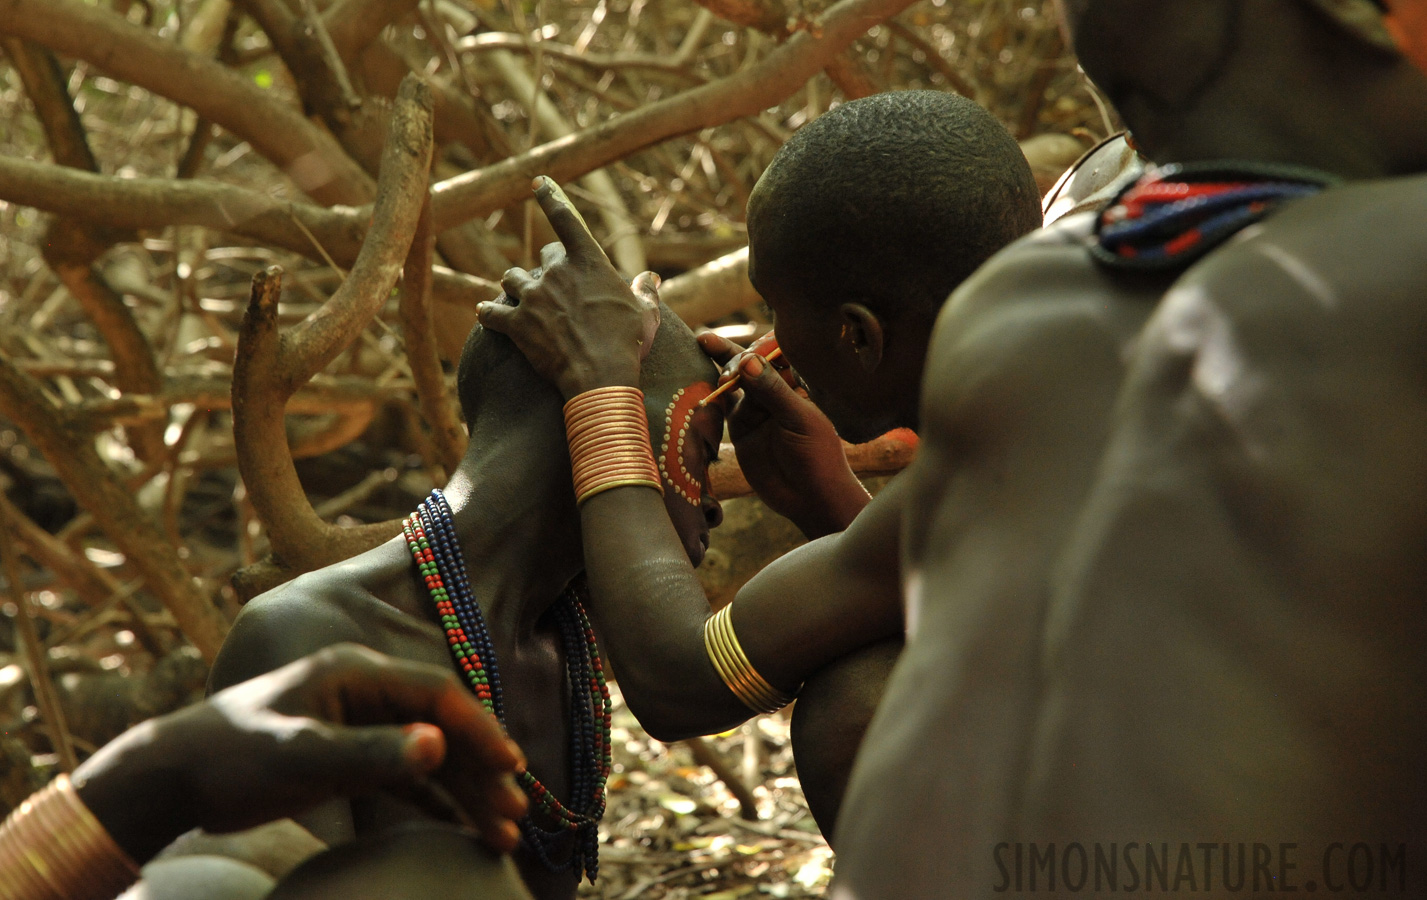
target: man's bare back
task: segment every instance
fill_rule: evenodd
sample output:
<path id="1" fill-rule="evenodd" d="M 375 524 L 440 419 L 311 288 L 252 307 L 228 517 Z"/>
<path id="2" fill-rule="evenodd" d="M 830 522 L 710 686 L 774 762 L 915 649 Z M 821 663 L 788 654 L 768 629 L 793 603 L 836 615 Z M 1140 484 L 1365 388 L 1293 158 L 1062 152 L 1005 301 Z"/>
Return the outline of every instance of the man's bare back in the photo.
<path id="1" fill-rule="evenodd" d="M 1427 794 L 1427 723 L 1424 719 L 1427 548 L 1427 372 L 1423 369 L 1427 287 L 1427 176 L 1343 186 L 1294 205 L 1192 269 L 1175 284 L 1147 326 L 1126 386 L 1106 460 L 1059 568 L 1045 639 L 1046 692 L 1029 758 L 1021 828 L 1046 839 L 1123 840 L 1297 842 L 1304 886 L 1333 842 L 1408 845 L 1406 860 L 1422 860 Z"/>
<path id="2" fill-rule="evenodd" d="M 1114 279 L 1093 264 L 1081 244 L 1090 216 L 1079 216 L 1025 239 L 994 258 L 949 301 L 938 320 L 927 362 L 919 456 L 907 474 L 914 499 L 902 521 L 908 643 L 863 744 L 837 827 L 840 843 L 838 896 L 881 897 L 894 886 L 903 896 L 961 896 L 954 888 L 993 885 L 991 849 L 1011 823 L 1041 688 L 1036 672 L 1055 552 L 1068 535 L 1103 448 L 1129 345 L 1163 289 L 1163 279 Z"/>

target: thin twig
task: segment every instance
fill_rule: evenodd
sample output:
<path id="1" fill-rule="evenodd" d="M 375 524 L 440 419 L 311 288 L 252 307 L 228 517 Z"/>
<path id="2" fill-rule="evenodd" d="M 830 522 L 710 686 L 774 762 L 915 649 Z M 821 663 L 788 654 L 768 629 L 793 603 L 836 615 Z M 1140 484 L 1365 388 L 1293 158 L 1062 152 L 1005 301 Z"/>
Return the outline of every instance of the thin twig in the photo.
<path id="1" fill-rule="evenodd" d="M 27 595 L 22 585 L 13 537 L 4 505 L 0 503 L 0 563 L 3 567 L 12 597 L 17 609 L 15 621 L 37 705 L 44 720 L 51 725 L 52 742 L 64 771 L 73 771 L 78 764 L 64 712 L 50 676 L 47 654 L 36 630 Z"/>

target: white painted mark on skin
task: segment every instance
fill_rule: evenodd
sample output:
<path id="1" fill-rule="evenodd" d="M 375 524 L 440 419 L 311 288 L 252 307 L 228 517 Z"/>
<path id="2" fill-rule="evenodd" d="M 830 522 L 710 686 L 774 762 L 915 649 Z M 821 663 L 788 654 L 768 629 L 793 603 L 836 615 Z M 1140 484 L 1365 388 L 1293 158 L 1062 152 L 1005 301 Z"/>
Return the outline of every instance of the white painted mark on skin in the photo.
<path id="1" fill-rule="evenodd" d="M 1331 285 L 1302 259 L 1280 246 L 1267 241 L 1260 241 L 1253 245 L 1255 250 L 1276 264 L 1322 306 L 1329 310 L 1336 310 L 1340 305 L 1340 300 Z"/>

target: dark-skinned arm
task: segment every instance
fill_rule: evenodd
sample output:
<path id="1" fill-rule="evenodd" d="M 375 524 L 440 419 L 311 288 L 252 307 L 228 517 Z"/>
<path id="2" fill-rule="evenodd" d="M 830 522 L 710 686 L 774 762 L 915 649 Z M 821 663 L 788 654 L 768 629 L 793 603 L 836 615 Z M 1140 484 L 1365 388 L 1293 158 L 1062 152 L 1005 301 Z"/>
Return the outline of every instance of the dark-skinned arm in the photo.
<path id="1" fill-rule="evenodd" d="M 707 600 L 657 491 L 631 485 L 606 491 L 587 500 L 580 509 L 586 565 L 598 628 L 630 708 L 652 735 L 665 741 L 720 731 L 752 715 L 722 682 L 704 652 L 703 625 L 710 613 Z M 847 531 L 817 540 L 770 565 L 738 593 L 731 613 L 735 631 L 752 665 L 774 686 L 788 693 L 815 670 L 848 651 L 903 630 L 898 576 L 899 492 L 889 488 Z M 546 185 L 535 194 L 567 252 L 541 254 L 546 266 L 538 279 L 518 268 L 507 272 L 502 285 L 518 305 L 482 304 L 479 310 L 484 326 L 510 335 L 539 372 L 554 382 L 567 399 L 597 387 L 639 385 L 640 350 L 654 307 L 648 294 L 640 298 L 617 274 L 571 208 L 566 207 Z M 636 279 L 636 288 L 647 292 L 648 280 Z"/>
<path id="2" fill-rule="evenodd" d="M 480 791 L 466 794 L 467 808 L 491 843 L 508 850 L 519 836 L 513 820 L 523 813 L 526 801 L 510 775 L 523 760 L 518 749 L 448 670 L 388 657 L 351 644 L 328 649 L 220 692 L 204 702 L 134 727 L 95 753 L 74 772 L 73 781 L 80 798 L 130 858 L 142 864 L 179 835 L 197 826 L 215 833 L 237 831 L 300 812 L 330 798 L 382 788 L 409 795 L 449 766 L 483 773 Z"/>

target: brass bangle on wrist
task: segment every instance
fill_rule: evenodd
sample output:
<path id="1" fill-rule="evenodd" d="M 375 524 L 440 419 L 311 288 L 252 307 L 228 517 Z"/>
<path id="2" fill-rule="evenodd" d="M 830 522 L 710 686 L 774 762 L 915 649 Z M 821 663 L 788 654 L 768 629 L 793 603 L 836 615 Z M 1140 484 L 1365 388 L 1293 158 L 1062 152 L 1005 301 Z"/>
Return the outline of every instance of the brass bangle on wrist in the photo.
<path id="1" fill-rule="evenodd" d="M 612 386 L 584 392 L 569 400 L 564 409 L 577 505 L 600 492 L 616 487 L 633 485 L 651 487 L 663 494 L 663 485 L 653 458 L 642 391 L 634 387 Z"/>
<path id="2" fill-rule="evenodd" d="M 0 897 L 16 900 L 111 900 L 139 877 L 139 869 L 80 799 L 67 775 L 62 774 L 15 809 L 0 827 Z"/>
<path id="3" fill-rule="evenodd" d="M 795 695 L 788 695 L 775 688 L 754 669 L 745 654 L 733 630 L 730 605 L 723 607 L 706 620 L 704 627 L 704 640 L 706 652 L 717 673 L 731 692 L 753 712 L 763 714 L 774 712 L 793 702 Z"/>

